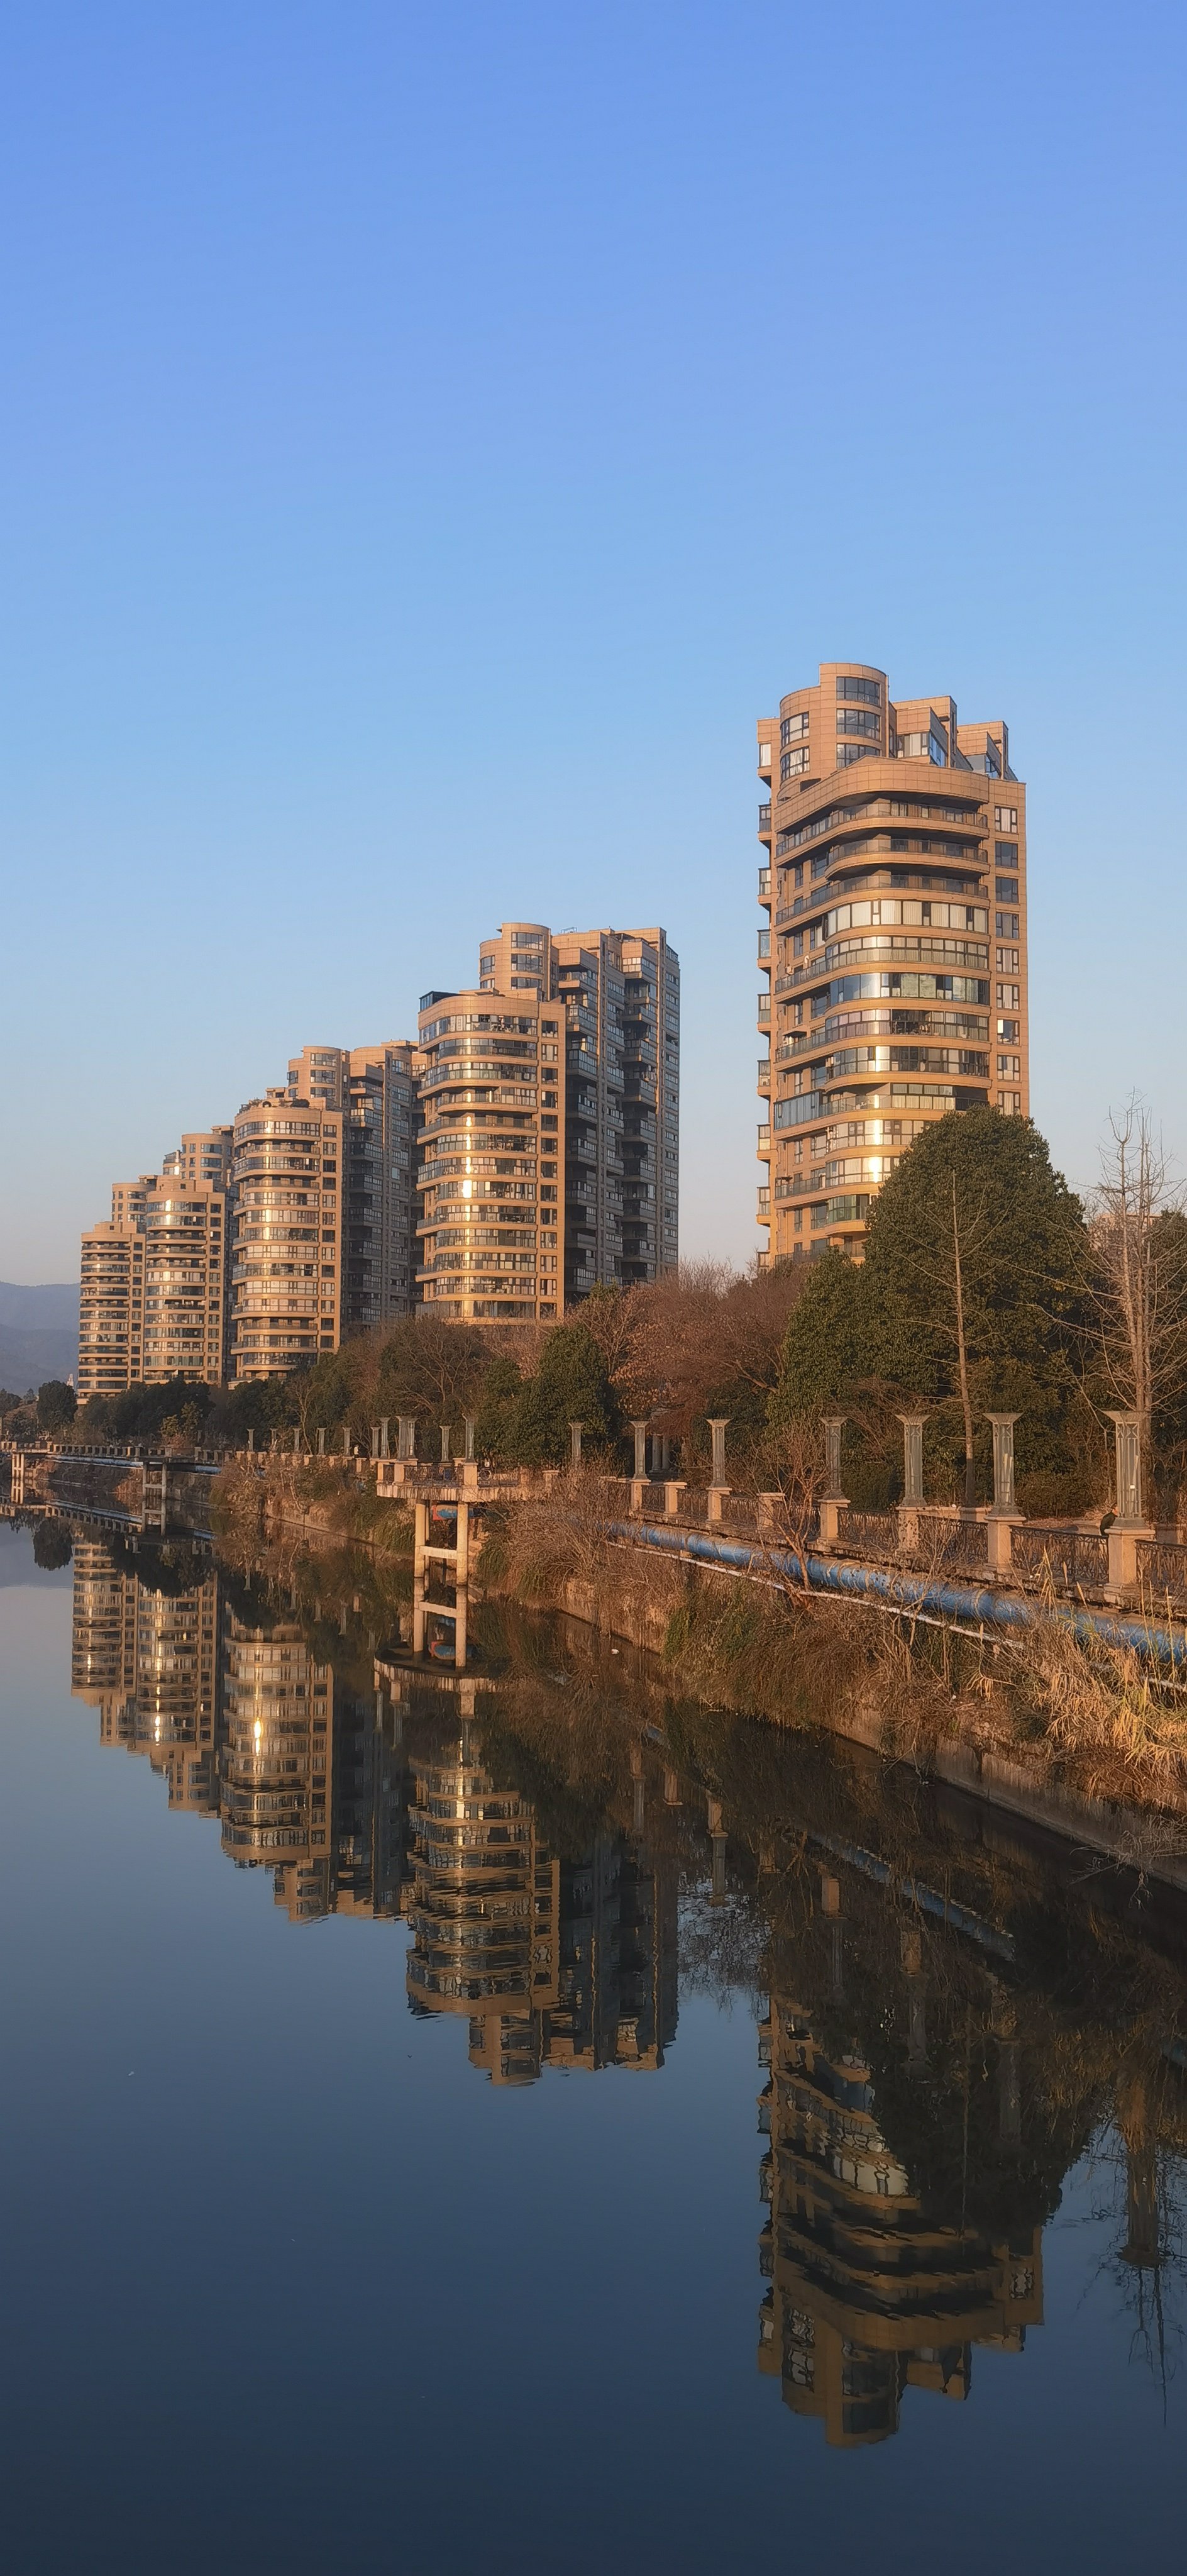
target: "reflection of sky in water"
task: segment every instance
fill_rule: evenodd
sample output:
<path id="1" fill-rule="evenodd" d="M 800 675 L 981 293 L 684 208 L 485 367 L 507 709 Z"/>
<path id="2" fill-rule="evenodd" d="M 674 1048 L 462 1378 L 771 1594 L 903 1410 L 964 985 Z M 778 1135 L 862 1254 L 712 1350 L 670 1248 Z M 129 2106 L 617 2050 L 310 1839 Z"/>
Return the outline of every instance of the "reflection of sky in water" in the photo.
<path id="1" fill-rule="evenodd" d="M 715 2570 L 824 2550 L 900 2568 L 947 2549 L 966 2567 L 1110 2566 L 1177 2530 L 1182 2491 L 1180 2148 L 1187 1947 L 1171 1900 L 1138 1903 L 1106 1873 L 872 1763 L 681 1708 L 575 1665 L 563 1686 L 539 1668 L 458 1700 L 373 1664 L 384 1613 L 366 1569 L 323 1602 L 77 1537 L 72 1569 L 35 1571 L 28 1534 L 0 1529 L 0 1881 L 5 1909 L 5 2522 L 21 2569 L 377 2568 Z"/>

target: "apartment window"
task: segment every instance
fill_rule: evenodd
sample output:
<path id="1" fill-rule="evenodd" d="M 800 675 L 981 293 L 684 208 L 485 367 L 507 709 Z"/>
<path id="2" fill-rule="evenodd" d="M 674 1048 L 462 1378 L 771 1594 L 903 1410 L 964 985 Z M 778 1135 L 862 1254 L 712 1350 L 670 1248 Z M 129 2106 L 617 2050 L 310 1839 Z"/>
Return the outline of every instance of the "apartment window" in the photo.
<path id="1" fill-rule="evenodd" d="M 932 729 L 927 731 L 899 735 L 897 744 L 898 756 L 909 758 L 927 758 L 933 765 L 946 766 L 948 761 L 947 744 L 941 735 Z"/>
<path id="2" fill-rule="evenodd" d="M 1019 1091 L 1003 1091 L 999 1093 L 998 1106 L 1003 1114 L 1012 1115 L 1021 1115 L 1021 1096 Z"/>
<path id="3" fill-rule="evenodd" d="M 1017 832 L 1018 824 L 1018 809 L 1012 806 L 996 806 L 995 811 L 995 827 L 998 832 L 1009 833 Z"/>
<path id="4" fill-rule="evenodd" d="M 836 694 L 838 698 L 856 699 L 876 708 L 880 703 L 880 687 L 877 682 L 861 677 L 843 675 L 836 678 Z"/>
<path id="5" fill-rule="evenodd" d="M 805 746 L 800 748 L 786 751 L 781 754 L 780 767 L 781 784 L 794 775 L 801 774 L 809 767 L 809 749 Z"/>
<path id="6" fill-rule="evenodd" d="M 804 877 L 804 862 L 796 862 L 793 869 L 793 884 L 796 889 L 803 887 Z"/>
<path id="7" fill-rule="evenodd" d="M 1019 881 L 1015 878 L 1000 878 L 996 879 L 996 895 L 999 902 L 1016 904 L 1019 900 Z M 1017 935 L 1017 925 L 1014 934 Z"/>
<path id="8" fill-rule="evenodd" d="M 1020 918 L 1016 912 L 999 912 L 995 916 L 996 935 L 1002 937 L 1017 940 L 1020 934 Z M 1017 961 L 1016 956 L 1011 962 L 1016 969 Z M 1006 962 L 999 959 L 999 964 Z"/>
<path id="9" fill-rule="evenodd" d="M 852 743 L 838 742 L 836 746 L 836 766 L 840 767 L 854 764 L 868 757 L 877 756 L 877 747 Z M 814 874 L 819 874 L 827 862 L 823 860 L 814 864 Z"/>
<path id="10" fill-rule="evenodd" d="M 1020 1077 L 1020 1057 L 1012 1054 L 999 1054 L 997 1062 L 998 1079 L 1017 1081 Z"/>
<path id="11" fill-rule="evenodd" d="M 1016 1010 L 1020 1007 L 1020 986 L 1015 983 L 999 983 L 997 997 L 999 1009 Z"/>
<path id="12" fill-rule="evenodd" d="M 857 734 L 878 740 L 880 733 L 880 719 L 876 713 L 859 708 L 838 707 L 836 714 L 836 727 L 838 734 Z"/>
<path id="13" fill-rule="evenodd" d="M 1012 1018 L 998 1018 L 996 1025 L 996 1033 L 998 1041 L 1008 1044 L 1017 1044 L 1019 1037 L 1019 1022 Z"/>
<path id="14" fill-rule="evenodd" d="M 758 749 L 758 764 L 761 771 L 769 769 L 771 762 L 771 752 L 772 748 L 770 742 L 760 743 Z"/>
<path id="15" fill-rule="evenodd" d="M 1016 870 L 1018 864 L 1018 843 L 999 841 L 995 843 L 995 861 L 998 866 Z"/>
<path id="16" fill-rule="evenodd" d="M 781 748 L 785 749 L 793 743 L 806 737 L 809 731 L 809 716 L 806 710 L 781 718 L 780 731 Z"/>

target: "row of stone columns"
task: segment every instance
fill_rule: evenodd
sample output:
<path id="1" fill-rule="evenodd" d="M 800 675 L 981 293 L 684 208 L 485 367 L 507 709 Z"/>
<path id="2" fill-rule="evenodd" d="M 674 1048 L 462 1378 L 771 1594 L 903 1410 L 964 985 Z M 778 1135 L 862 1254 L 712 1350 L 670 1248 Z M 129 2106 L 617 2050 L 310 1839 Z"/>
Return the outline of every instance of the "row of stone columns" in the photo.
<path id="1" fill-rule="evenodd" d="M 1154 1533 L 1143 1512 L 1141 1418 L 1136 1412 L 1109 1411 L 1115 1438 L 1115 1504 L 1108 1531 L 1110 1588 L 1121 1588 L 1137 1580 L 1137 1541 Z M 991 1427 L 993 1447 L 993 1502 L 987 1514 L 988 1559 L 991 1570 L 1007 1570 L 1011 1564 L 1012 1528 L 1024 1519 L 1016 1500 L 1014 1432 L 1019 1413 L 988 1413 L 984 1418 Z M 923 1436 L 926 1414 L 898 1415 L 904 1434 L 904 1485 L 899 1511 L 900 1535 L 905 1545 L 917 1544 L 917 1514 L 926 1507 L 923 1486 Z M 842 1486 L 841 1445 L 846 1416 L 825 1417 L 826 1479 L 820 1505 L 821 1543 L 835 1542 L 839 1534 L 839 1513 L 849 1505 Z"/>

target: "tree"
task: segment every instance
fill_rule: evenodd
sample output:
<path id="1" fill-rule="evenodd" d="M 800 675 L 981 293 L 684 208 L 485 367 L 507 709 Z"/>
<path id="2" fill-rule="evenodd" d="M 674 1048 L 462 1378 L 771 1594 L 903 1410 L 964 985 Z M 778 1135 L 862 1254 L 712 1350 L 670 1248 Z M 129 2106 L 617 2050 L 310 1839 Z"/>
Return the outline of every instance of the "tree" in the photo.
<path id="1" fill-rule="evenodd" d="M 618 1434 L 620 1413 L 600 1348 L 583 1322 L 558 1326 L 544 1342 L 535 1373 L 524 1382 L 515 1407 L 514 1438 L 519 1464 L 562 1464 L 569 1455 L 571 1422 L 581 1421 L 585 1441 L 593 1447 L 605 1446 Z"/>
<path id="2" fill-rule="evenodd" d="M 37 1425 L 39 1430 L 52 1435 L 68 1429 L 73 1423 L 77 1409 L 77 1397 L 74 1387 L 59 1380 L 49 1380 L 40 1385 L 37 1398 Z"/>
<path id="3" fill-rule="evenodd" d="M 1149 1463 L 1154 1447 L 1182 1440 L 1187 1366 L 1187 1229 L 1182 1190 L 1171 1187 L 1169 1163 L 1145 1105 L 1134 1094 L 1122 1112 L 1110 1114 L 1110 1143 L 1102 1157 L 1102 1179 L 1093 1203 L 1089 1263 L 1092 1306 L 1104 1379 L 1113 1407 L 1139 1415 L 1143 1450 Z"/>
<path id="4" fill-rule="evenodd" d="M 740 1274 L 721 1264 L 683 1265 L 679 1271 L 628 1293 L 631 1324 L 629 1348 L 614 1370 L 614 1384 L 629 1415 L 657 1417 L 658 1426 L 687 1442 L 711 1414 L 727 1415 L 731 1421 L 731 1450 L 748 1436 L 761 1438 L 771 1397 L 779 1379 L 781 1351 L 789 1314 L 804 1285 L 802 1270 L 787 1265 Z"/>
<path id="5" fill-rule="evenodd" d="M 37 1522 L 33 1537 L 33 1557 L 38 1567 L 44 1570 L 57 1570 L 71 1563 L 72 1556 L 72 1535 L 68 1523 L 60 1518 L 49 1517 Z"/>
<path id="6" fill-rule="evenodd" d="M 788 1323 L 782 1346 L 780 1376 L 770 1404 L 770 1424 L 775 1430 L 851 1400 L 859 1384 L 870 1377 L 873 1368 L 867 1283 L 864 1269 L 834 1250 L 806 1267 L 808 1275 Z"/>
<path id="7" fill-rule="evenodd" d="M 830 1255 L 814 1265 L 786 1337 L 775 1418 L 856 1402 L 889 1429 L 896 1410 L 918 1405 L 935 1410 L 929 1440 L 959 1463 L 967 1497 L 970 1456 L 987 1445 L 979 1420 L 988 1410 L 1014 1410 L 1024 1417 L 1019 1448 L 1026 1470 L 1071 1478 L 1087 1445 L 1096 1446 L 1096 1426 L 1081 1391 L 1086 1235 L 1081 1205 L 1051 1164 L 1046 1144 L 1031 1122 L 981 1109 L 952 1114 L 928 1128 L 902 1158 L 872 1207 L 861 1271 Z"/>

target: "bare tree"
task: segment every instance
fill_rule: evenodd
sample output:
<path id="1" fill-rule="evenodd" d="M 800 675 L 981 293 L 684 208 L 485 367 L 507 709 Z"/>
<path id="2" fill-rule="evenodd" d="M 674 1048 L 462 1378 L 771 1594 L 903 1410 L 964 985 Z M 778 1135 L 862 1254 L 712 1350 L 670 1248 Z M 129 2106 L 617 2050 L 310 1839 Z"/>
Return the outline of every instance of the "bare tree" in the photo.
<path id="1" fill-rule="evenodd" d="M 1092 1292 L 1104 1374 L 1117 1407 L 1139 1415 L 1146 1458 L 1151 1454 L 1153 1420 L 1162 1405 L 1182 1388 L 1187 1362 L 1187 1222 L 1183 1214 L 1183 1188 L 1172 1184 L 1170 1164 L 1145 1103 L 1134 1093 L 1120 1113 L 1110 1113 L 1110 1140 L 1102 1154 L 1102 1179 L 1091 1211 Z"/>

